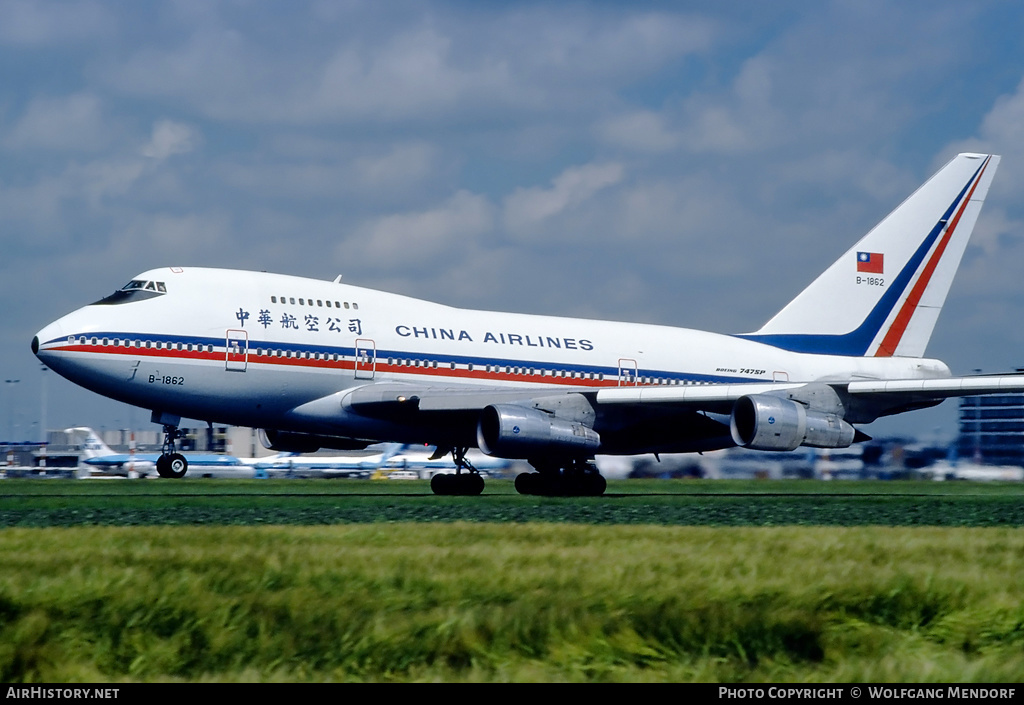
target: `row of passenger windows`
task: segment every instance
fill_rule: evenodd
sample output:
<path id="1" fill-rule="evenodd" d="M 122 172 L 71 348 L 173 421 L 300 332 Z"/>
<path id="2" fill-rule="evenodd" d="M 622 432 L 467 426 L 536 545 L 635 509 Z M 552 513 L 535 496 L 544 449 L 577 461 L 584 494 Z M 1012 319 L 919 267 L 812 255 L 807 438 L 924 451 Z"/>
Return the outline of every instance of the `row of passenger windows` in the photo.
<path id="1" fill-rule="evenodd" d="M 332 301 L 308 298 L 284 297 L 271 296 L 270 298 L 272 303 L 290 304 L 295 305 L 323 307 L 332 308 Z M 333 301 L 333 308 L 339 308 L 358 310 L 359 307 L 357 303 Z"/>
<path id="2" fill-rule="evenodd" d="M 86 344 L 132 348 L 177 350 L 181 351 L 214 352 L 214 345 L 121 339 L 75 337 L 68 337 L 69 344 Z M 578 372 L 571 370 L 547 370 L 531 367 L 486 365 L 482 367 L 486 373 L 520 375 L 603 381 L 605 377 L 604 373 Z M 293 359 L 321 360 L 338 362 L 346 359 L 342 355 L 335 353 L 326 353 L 257 348 L 255 352 L 256 356 Z M 405 358 L 396 358 L 388 357 L 387 365 L 438 369 L 438 361 L 424 361 Z M 639 378 L 638 385 L 689 385 L 706 384 L 702 382 L 676 380 L 657 377 L 644 376 Z M 450 369 L 455 370 L 457 366 L 455 362 L 449 362 Z M 469 363 L 466 371 L 474 371 L 474 365 Z M 364 357 L 362 362 L 369 363 L 371 358 Z"/>
<path id="3" fill-rule="evenodd" d="M 68 340 L 69 344 L 85 344 L 131 348 L 176 350 L 180 351 L 213 352 L 214 345 L 207 345 L 165 342 L 159 341 L 145 341 L 115 338 L 111 339 L 106 337 L 100 338 L 94 337 L 90 338 L 70 336 Z"/>
<path id="4" fill-rule="evenodd" d="M 604 374 L 600 373 L 590 373 L 578 372 L 570 370 L 547 370 L 530 367 L 508 366 L 487 365 L 484 372 L 499 374 L 524 375 L 547 377 L 553 377 L 575 379 L 604 380 Z"/>
<path id="5" fill-rule="evenodd" d="M 485 372 L 497 374 L 532 375 L 546 377 L 556 377 L 603 380 L 605 375 L 598 373 L 587 373 L 563 370 L 552 371 L 529 367 L 486 365 L 482 367 Z M 386 362 L 390 366 L 401 366 L 419 368 L 419 367 L 437 369 L 439 365 L 438 361 L 423 361 L 414 359 L 389 357 Z M 458 366 L 454 361 L 447 364 L 454 371 Z M 466 367 L 467 371 L 474 371 L 474 365 L 470 362 Z"/>
<path id="6" fill-rule="evenodd" d="M 484 365 L 483 369 L 486 373 L 497 374 L 549 377 L 602 381 L 606 378 L 603 373 L 587 372 L 579 372 L 571 370 L 547 370 L 533 367 Z M 707 384 L 703 382 L 691 381 L 648 376 L 638 377 L 638 384 L 645 385 L 669 385 L 673 386 Z M 424 361 L 402 358 L 394 358 L 388 357 L 387 365 L 393 365 L 411 367 L 438 368 L 438 361 Z M 467 364 L 467 371 L 474 371 L 474 364 Z M 449 367 L 453 370 L 457 368 L 456 362 L 450 362 Z"/>
<path id="7" fill-rule="evenodd" d="M 301 359 L 321 360 L 340 361 L 346 358 L 338 353 L 324 353 L 304 351 L 293 351 L 277 349 L 269 349 L 257 348 L 255 352 L 256 356 L 263 357 L 271 357 Z"/>

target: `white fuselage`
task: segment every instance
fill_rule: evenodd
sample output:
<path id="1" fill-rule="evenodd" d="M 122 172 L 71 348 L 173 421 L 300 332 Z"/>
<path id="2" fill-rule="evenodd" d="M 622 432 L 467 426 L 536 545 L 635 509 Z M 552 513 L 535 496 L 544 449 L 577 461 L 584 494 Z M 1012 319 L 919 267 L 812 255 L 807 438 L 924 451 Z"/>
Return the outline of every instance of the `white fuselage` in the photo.
<path id="1" fill-rule="evenodd" d="M 948 377 L 949 369 L 940 361 L 915 358 L 853 357 L 797 353 L 738 337 L 663 326 L 460 309 L 354 286 L 274 274 L 199 268 L 163 268 L 139 275 L 136 281 L 156 284 L 149 294 L 85 306 L 47 326 L 37 336 L 38 355 L 57 372 L 80 385 L 117 400 L 156 411 L 226 424 L 331 434 L 384 441 L 429 441 L 394 421 L 354 414 L 341 402 L 310 416 L 295 409 L 366 384 L 388 382 L 456 389 L 465 387 L 540 390 L 545 388 L 589 390 L 634 385 L 680 386 L 716 383 L 797 382 Z"/>

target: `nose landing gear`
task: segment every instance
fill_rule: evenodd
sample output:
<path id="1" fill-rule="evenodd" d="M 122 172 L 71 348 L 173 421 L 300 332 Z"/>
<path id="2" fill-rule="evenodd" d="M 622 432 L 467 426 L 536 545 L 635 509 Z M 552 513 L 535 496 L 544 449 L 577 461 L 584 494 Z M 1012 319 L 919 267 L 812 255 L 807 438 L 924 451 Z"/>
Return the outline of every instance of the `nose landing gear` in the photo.
<path id="1" fill-rule="evenodd" d="M 163 424 L 164 435 L 165 433 L 161 456 L 157 459 L 156 468 L 160 477 L 172 479 L 182 479 L 187 472 L 188 463 L 185 457 L 176 451 L 176 440 L 186 435 L 175 425 Z"/>

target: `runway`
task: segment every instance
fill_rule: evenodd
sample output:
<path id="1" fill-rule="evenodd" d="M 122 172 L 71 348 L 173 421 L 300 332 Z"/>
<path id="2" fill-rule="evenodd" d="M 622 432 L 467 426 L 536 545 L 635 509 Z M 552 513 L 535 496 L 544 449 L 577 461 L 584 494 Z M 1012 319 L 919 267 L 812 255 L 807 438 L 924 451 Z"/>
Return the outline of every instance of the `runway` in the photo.
<path id="1" fill-rule="evenodd" d="M 777 482 L 753 481 L 634 480 L 611 482 L 604 497 L 556 498 L 517 495 L 511 481 L 491 480 L 480 497 L 438 497 L 431 493 L 427 482 L 313 481 L 226 481 L 197 479 L 177 481 L 156 480 L 91 483 L 17 480 L 0 483 L 0 526 L 163 525 L 312 525 L 390 522 L 533 522 L 715 526 L 867 526 L 1024 526 L 1024 485 L 1017 483 L 848 482 L 839 484 L 810 481 Z"/>

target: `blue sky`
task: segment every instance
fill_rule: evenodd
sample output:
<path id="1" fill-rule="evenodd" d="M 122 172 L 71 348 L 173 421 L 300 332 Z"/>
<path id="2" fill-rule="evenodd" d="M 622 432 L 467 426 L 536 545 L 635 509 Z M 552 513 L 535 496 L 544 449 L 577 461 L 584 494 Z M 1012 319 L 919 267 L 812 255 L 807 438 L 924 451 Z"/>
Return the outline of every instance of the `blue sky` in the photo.
<path id="1" fill-rule="evenodd" d="M 663 323 L 730 333 L 754 331 L 951 156 L 962 150 L 999 152 L 1003 161 L 928 351 L 962 373 L 1024 367 L 1023 198 L 1018 187 L 1024 170 L 1024 10 L 1017 1 L 644 3 L 308 2 L 189 1 L 140 3 L 2 1 L 0 12 L 0 380 L 20 379 L 0 388 L 0 437 L 14 424 L 26 435 L 39 421 L 41 374 L 28 342 L 45 323 L 113 291 L 144 269 L 168 265 L 204 265 L 267 270 L 365 285 L 461 306 Z M 49 375 L 47 426 L 147 427 L 149 414 L 100 399 Z M 872 425 L 868 432 L 955 429 L 955 402 L 905 421 Z"/>

